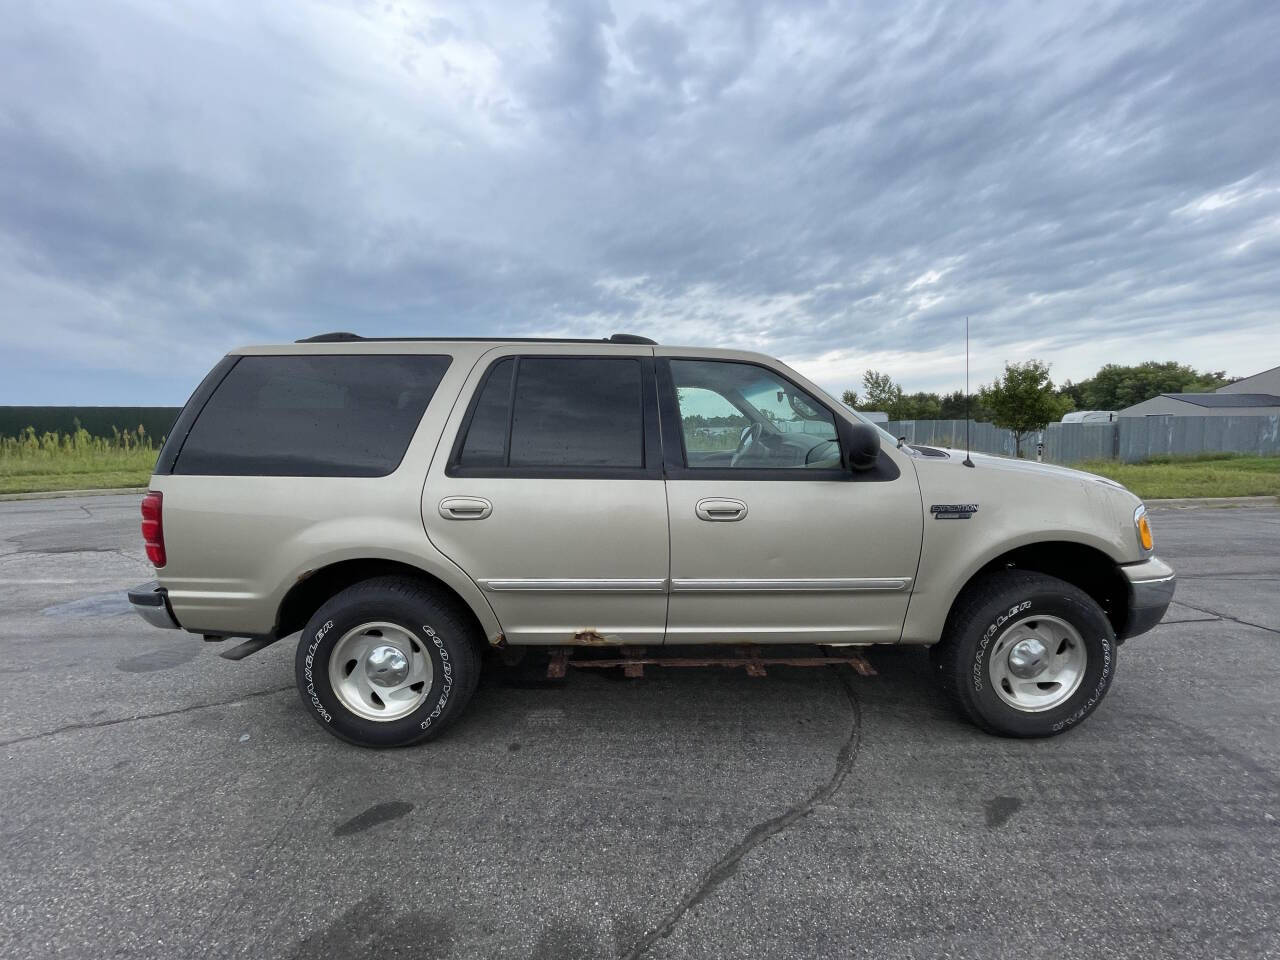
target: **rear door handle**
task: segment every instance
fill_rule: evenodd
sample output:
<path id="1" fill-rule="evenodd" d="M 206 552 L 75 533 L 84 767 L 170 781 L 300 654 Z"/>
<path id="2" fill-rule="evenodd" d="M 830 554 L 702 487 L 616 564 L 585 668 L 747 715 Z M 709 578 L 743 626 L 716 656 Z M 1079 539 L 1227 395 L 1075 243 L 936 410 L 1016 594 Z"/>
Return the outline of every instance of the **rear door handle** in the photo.
<path id="1" fill-rule="evenodd" d="M 710 521 L 738 521 L 743 519 L 747 516 L 748 510 L 746 503 L 740 500 L 729 498 L 703 498 L 696 503 L 695 512 L 699 519 Z"/>
<path id="2" fill-rule="evenodd" d="M 492 504 L 489 500 L 479 497 L 449 497 L 441 500 L 438 507 L 441 517 L 450 520 L 479 520 L 487 518 L 492 512 Z"/>

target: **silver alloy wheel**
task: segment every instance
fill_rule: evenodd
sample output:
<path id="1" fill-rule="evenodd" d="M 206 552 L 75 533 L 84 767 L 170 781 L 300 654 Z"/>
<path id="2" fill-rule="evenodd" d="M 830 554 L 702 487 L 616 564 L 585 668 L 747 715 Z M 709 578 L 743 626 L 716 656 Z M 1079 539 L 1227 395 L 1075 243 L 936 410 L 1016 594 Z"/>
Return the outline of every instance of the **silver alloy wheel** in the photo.
<path id="1" fill-rule="evenodd" d="M 1037 615 L 1019 620 L 1005 629 L 991 647 L 988 670 L 992 687 L 1001 700 L 1015 709 L 1025 712 L 1041 712 L 1061 705 L 1076 692 L 1083 680 L 1088 660 L 1086 648 L 1080 632 L 1065 620 L 1053 616 Z"/>
<path id="2" fill-rule="evenodd" d="M 360 717 L 375 721 L 393 721 L 409 715 L 424 703 L 431 689 L 434 671 L 433 664 L 425 646 L 405 628 L 389 622 L 369 622 L 348 630 L 335 645 L 329 658 L 328 674 L 331 686 L 343 706 Z"/>

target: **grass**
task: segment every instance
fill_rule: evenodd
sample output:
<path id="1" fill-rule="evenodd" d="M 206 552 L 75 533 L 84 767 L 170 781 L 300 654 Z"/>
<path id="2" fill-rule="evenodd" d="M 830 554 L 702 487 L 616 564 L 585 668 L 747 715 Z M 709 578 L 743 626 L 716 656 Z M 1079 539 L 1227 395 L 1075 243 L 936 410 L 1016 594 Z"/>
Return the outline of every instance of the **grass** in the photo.
<path id="1" fill-rule="evenodd" d="M 0 437 L 0 494 L 7 493 L 147 486 L 159 448 L 143 430 L 117 432 L 111 437 L 93 437 L 81 428 L 74 432 L 37 434 L 29 427 L 18 437 Z M 1105 460 L 1086 461 L 1072 466 L 1117 480 L 1143 499 L 1269 495 L 1280 496 L 1280 458 L 1226 453 L 1211 453 L 1190 456 L 1154 458 L 1144 463 L 1128 464 Z M 737 442 L 736 432 L 728 431 L 721 436 L 702 436 L 692 447 L 702 450 L 733 449 Z"/>
<path id="2" fill-rule="evenodd" d="M 1228 453 L 1211 453 L 1188 456 L 1153 458 L 1146 462 L 1130 464 L 1107 460 L 1094 460 L 1071 465 L 1077 468 L 1116 480 L 1144 499 L 1270 495 L 1280 496 L 1280 458 Z"/>
<path id="3" fill-rule="evenodd" d="M 92 437 L 83 428 L 71 433 L 36 434 L 33 428 L 27 428 L 17 437 L 0 437 L 0 494 L 77 489 L 93 489 L 146 486 L 153 470 L 157 455 L 157 448 L 141 428 L 135 431 L 116 431 L 112 437 Z"/>

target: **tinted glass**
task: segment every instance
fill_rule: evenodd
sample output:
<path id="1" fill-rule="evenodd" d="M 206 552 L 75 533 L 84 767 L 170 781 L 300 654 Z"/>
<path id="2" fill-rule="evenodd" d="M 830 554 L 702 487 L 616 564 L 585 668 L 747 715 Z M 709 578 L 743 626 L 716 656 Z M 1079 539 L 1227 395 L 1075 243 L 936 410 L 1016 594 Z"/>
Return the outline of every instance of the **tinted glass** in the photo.
<path id="1" fill-rule="evenodd" d="M 508 431 L 511 445 L 504 451 L 506 463 L 513 468 L 540 468 L 641 469 L 644 465 L 640 359 L 587 357 L 576 358 L 522 357 L 514 364 L 515 402 L 507 428 L 508 397 L 498 384 L 509 384 L 507 372 L 500 368 L 511 361 L 501 361 L 482 390 L 462 449 L 459 466 L 496 465 Z"/>
<path id="2" fill-rule="evenodd" d="M 556 358 L 523 357 L 516 369 L 515 407 L 511 433 L 510 466 L 642 468 L 644 463 L 640 360 L 629 358 Z"/>
<path id="3" fill-rule="evenodd" d="M 508 358 L 495 364 L 483 386 L 472 416 L 458 462 L 464 466 L 503 466 L 506 461 L 506 447 L 510 418 L 510 406 L 511 382 L 514 359 Z"/>
<path id="4" fill-rule="evenodd" d="M 173 472 L 190 475 L 328 476 L 370 477 L 388 475 L 398 466 L 430 400 L 449 365 L 450 357 L 425 355 L 312 355 L 241 357 L 206 403 L 179 453 Z"/>
<path id="5" fill-rule="evenodd" d="M 738 362 L 672 360 L 670 365 L 680 411 L 687 466 L 692 468 L 835 469 L 840 467 L 840 452 L 833 415 L 816 399 L 766 368 Z"/>
<path id="6" fill-rule="evenodd" d="M 239 358 L 235 356 L 225 356 L 208 374 L 189 398 L 171 429 L 159 454 L 154 471 L 157 475 L 172 473 L 178 454 L 198 415 L 209 398 L 226 375 L 235 365 Z"/>

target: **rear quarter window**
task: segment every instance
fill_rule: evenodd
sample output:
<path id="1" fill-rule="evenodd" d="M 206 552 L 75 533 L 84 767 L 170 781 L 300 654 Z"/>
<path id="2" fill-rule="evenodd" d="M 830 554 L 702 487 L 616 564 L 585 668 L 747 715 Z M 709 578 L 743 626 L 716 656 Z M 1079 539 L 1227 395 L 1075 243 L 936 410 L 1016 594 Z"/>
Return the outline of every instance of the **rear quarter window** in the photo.
<path id="1" fill-rule="evenodd" d="M 417 427 L 451 360 L 446 355 L 296 355 L 241 357 L 222 380 L 197 417 L 178 455 L 172 472 L 179 475 L 376 477 L 388 475 L 397 468 Z"/>

